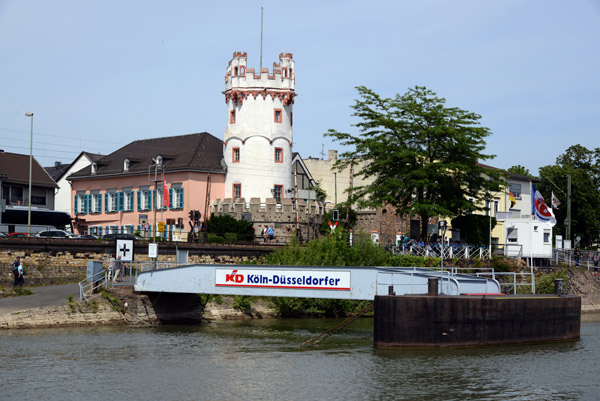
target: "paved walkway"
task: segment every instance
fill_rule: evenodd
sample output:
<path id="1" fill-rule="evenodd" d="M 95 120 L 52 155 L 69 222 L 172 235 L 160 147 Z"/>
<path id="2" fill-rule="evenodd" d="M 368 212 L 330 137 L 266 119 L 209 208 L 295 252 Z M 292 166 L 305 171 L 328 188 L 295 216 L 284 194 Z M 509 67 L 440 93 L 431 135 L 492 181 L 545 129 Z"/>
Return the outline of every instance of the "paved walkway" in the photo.
<path id="1" fill-rule="evenodd" d="M 45 307 L 66 304 L 68 295 L 73 295 L 74 300 L 79 300 L 79 286 L 76 282 L 75 284 L 69 284 L 38 287 L 28 287 L 33 293 L 32 295 L 16 297 L 11 297 L 0 299 L 0 313 L 21 311 L 41 307 Z"/>

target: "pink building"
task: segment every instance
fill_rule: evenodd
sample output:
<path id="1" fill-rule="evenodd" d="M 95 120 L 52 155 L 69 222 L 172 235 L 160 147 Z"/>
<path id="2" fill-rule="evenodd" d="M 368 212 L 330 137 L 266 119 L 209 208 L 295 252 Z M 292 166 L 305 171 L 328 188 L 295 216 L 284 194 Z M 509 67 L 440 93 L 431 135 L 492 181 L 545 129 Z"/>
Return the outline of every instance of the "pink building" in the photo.
<path id="1" fill-rule="evenodd" d="M 67 177 L 72 186 L 71 197 L 73 201 L 74 230 L 80 234 L 135 233 L 150 235 L 154 232 L 155 214 L 157 224 L 160 220 L 165 223 L 165 236 L 172 239 L 180 233 L 190 231 L 188 215 L 191 210 L 201 211 L 203 221 L 211 199 L 224 198 L 225 190 L 225 169 L 223 163 L 223 141 L 207 133 L 192 134 L 135 141 Z M 164 206 L 163 177 L 169 197 L 168 206 Z"/>

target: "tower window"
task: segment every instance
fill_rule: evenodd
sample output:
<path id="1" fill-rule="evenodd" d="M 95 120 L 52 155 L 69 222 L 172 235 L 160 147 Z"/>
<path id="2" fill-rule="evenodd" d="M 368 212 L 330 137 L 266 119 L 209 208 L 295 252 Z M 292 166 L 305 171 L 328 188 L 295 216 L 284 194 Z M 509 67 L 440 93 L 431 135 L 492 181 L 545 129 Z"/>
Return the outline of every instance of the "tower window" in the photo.
<path id="1" fill-rule="evenodd" d="M 231 110 L 230 113 L 230 124 L 235 124 L 236 120 L 236 112 L 235 110 Z"/>
<path id="2" fill-rule="evenodd" d="M 240 199 L 241 197 L 241 184 L 233 184 L 233 192 L 232 190 L 234 200 L 236 199 Z"/>
<path id="3" fill-rule="evenodd" d="M 283 190 L 283 185 L 274 185 L 274 187 L 272 191 L 274 199 L 275 198 L 277 202 L 277 203 L 281 203 L 282 196 Z"/>
<path id="4" fill-rule="evenodd" d="M 274 161 L 277 163 L 283 163 L 283 149 L 281 148 L 275 148 L 275 154 Z"/>
<path id="5" fill-rule="evenodd" d="M 234 67 L 234 76 L 237 76 L 238 74 L 238 67 Z"/>
<path id="6" fill-rule="evenodd" d="M 282 123 L 282 110 L 280 109 L 275 109 L 274 112 L 274 122 L 277 123 Z"/>
<path id="7" fill-rule="evenodd" d="M 232 162 L 235 163 L 239 163 L 240 161 L 240 148 L 233 148 L 232 151 Z"/>

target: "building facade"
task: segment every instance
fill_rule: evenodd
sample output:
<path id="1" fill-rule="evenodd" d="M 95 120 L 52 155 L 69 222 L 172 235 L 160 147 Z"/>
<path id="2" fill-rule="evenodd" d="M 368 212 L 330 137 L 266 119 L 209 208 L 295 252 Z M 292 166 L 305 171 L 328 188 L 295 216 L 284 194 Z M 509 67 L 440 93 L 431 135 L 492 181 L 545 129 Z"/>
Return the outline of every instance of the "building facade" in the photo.
<path id="1" fill-rule="evenodd" d="M 71 183 L 72 215 L 76 217 L 74 228 L 79 234 L 138 233 L 144 236 L 154 236 L 159 230 L 159 222 L 165 223 L 164 231 L 159 234 L 171 239 L 181 239 L 190 229 L 188 215 L 191 210 L 199 210 L 205 220 L 211 196 L 215 198 L 224 197 L 225 171 L 221 162 L 223 145 L 222 141 L 207 133 L 187 135 L 138 140 L 94 162 L 67 178 Z M 168 203 L 164 199 L 168 193 Z"/>

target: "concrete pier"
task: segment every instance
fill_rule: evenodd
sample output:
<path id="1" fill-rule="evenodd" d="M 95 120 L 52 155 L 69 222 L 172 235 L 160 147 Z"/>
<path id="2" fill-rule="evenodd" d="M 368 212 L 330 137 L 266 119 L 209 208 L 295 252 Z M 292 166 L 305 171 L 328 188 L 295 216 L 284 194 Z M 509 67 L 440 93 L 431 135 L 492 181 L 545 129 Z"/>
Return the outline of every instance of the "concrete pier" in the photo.
<path id="1" fill-rule="evenodd" d="M 581 306 L 581 298 L 577 296 L 563 295 L 536 295 L 514 296 L 489 295 L 477 296 L 430 296 L 409 295 L 405 296 L 375 296 L 374 345 L 379 348 L 429 348 L 494 345 L 578 340 L 580 336 Z"/>

